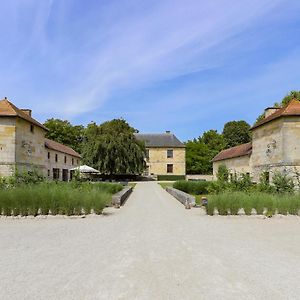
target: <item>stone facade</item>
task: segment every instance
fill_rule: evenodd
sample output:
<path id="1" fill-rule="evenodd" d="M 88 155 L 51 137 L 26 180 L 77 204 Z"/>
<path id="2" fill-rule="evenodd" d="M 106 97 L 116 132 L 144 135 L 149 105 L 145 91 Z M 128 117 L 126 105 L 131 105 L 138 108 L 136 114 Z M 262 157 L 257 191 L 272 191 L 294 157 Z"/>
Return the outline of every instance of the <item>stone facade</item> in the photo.
<path id="1" fill-rule="evenodd" d="M 166 133 L 154 134 L 136 134 L 137 139 L 144 142 L 146 147 L 147 154 L 146 159 L 147 168 L 144 174 L 145 176 L 156 177 L 160 175 L 179 176 L 185 176 L 186 171 L 186 166 L 185 145 L 179 141 L 175 135 L 168 131 Z"/>
<path id="2" fill-rule="evenodd" d="M 59 169 L 60 176 L 56 180 L 70 179 L 70 169 L 80 165 L 80 155 L 70 148 L 55 142 L 48 140 L 54 147 L 52 150 L 46 147 L 46 139 L 45 137 L 47 130 L 43 125 L 31 117 L 31 110 L 21 110 L 16 107 L 6 99 L 0 101 L 0 176 L 10 176 L 17 170 L 20 172 L 32 170 L 34 169 L 50 179 L 53 179 L 53 169 Z M 56 163 L 55 159 L 56 154 L 58 159 Z M 50 159 L 47 158 L 50 153 Z"/>
<path id="3" fill-rule="evenodd" d="M 280 108 L 272 108 L 267 110 L 265 118 L 257 124 L 252 127 L 252 147 L 251 152 L 244 153 L 243 151 L 237 152 L 234 157 L 227 157 L 225 152 L 229 150 L 225 150 L 218 154 L 213 161 L 214 176 L 215 180 L 218 168 L 222 164 L 226 166 L 231 173 L 249 173 L 254 182 L 259 182 L 261 174 L 265 173 L 272 183 L 272 178 L 275 172 L 285 173 L 297 180 L 295 175 L 300 171 L 300 101 L 292 100 L 286 107 Z"/>
<path id="4" fill-rule="evenodd" d="M 154 176 L 157 175 L 185 175 L 185 148 L 145 148 L 148 150 L 149 156 L 146 161 L 148 169 L 147 170 L 148 175 Z M 168 150 L 173 152 L 173 157 L 168 157 Z"/>

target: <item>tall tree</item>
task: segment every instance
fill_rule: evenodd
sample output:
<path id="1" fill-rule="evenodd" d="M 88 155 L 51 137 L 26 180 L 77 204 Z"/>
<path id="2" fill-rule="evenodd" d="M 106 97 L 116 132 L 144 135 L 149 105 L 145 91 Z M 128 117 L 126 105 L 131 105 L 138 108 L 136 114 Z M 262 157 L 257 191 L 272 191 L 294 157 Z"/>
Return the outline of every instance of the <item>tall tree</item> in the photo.
<path id="1" fill-rule="evenodd" d="M 84 162 L 96 168 L 103 174 L 111 176 L 119 174 L 141 174 L 145 167 L 145 145 L 134 137 L 136 130 L 130 126 L 124 119 L 114 119 L 114 120 L 106 122 L 100 125 L 93 123 L 88 125 L 85 133 L 84 144 L 82 153 Z"/>
<path id="2" fill-rule="evenodd" d="M 224 125 L 223 132 L 223 136 L 225 140 L 227 146 L 226 147 L 228 148 L 236 146 L 245 143 L 250 142 L 251 139 L 250 126 L 246 121 L 241 120 L 239 121 L 232 121 L 228 122 Z"/>
<path id="3" fill-rule="evenodd" d="M 80 125 L 73 126 L 69 121 L 51 118 L 47 120 L 44 124 L 49 130 L 49 131 L 46 135 L 46 137 L 70 147 L 76 151 L 80 153 L 81 151 L 82 142 L 84 133 L 84 126 Z"/>
<path id="4" fill-rule="evenodd" d="M 186 147 L 186 168 L 187 174 L 212 174 L 212 160 L 215 155 L 225 148 L 225 142 L 223 136 L 215 130 L 210 130 L 205 133 L 197 139 L 192 140 L 185 143 Z"/>

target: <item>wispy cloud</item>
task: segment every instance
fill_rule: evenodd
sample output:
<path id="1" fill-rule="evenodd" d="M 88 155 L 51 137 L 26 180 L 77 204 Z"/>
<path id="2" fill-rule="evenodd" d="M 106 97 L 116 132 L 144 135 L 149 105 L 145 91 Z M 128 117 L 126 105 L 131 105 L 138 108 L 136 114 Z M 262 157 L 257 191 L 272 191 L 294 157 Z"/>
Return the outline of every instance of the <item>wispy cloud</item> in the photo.
<path id="1" fill-rule="evenodd" d="M 125 114 L 135 122 L 140 125 L 141 108 L 146 105 L 150 112 L 175 114 L 186 112 L 180 119 L 189 121 L 191 112 L 188 108 L 197 105 L 207 105 L 207 95 L 229 94 L 236 84 L 237 90 L 245 84 L 259 85 L 258 80 L 235 74 L 235 85 L 228 82 L 228 74 L 221 76 L 223 69 L 231 66 L 234 74 L 234 64 L 242 68 L 248 65 L 246 55 L 251 56 L 265 46 L 263 31 L 277 22 L 297 19 L 295 11 L 299 10 L 300 6 L 296 1 L 272 0 L 233 1 L 217 0 L 208 2 L 195 0 L 181 1 L 177 0 L 169 1 L 94 1 L 86 2 L 54 1 L 25 1 L 18 5 L 2 4 L 4 12 L 11 21 L 11 27 L 1 26 L 0 33 L 6 41 L 0 66 L 0 89 L 15 98 L 22 104 L 35 106 L 35 110 L 44 115 L 46 111 L 62 117 L 85 119 L 84 114 L 111 108 L 118 114 L 118 108 L 132 107 Z M 268 67 L 263 67 L 254 72 L 252 66 L 248 66 L 259 79 Z M 210 87 L 216 88 L 214 81 L 219 83 L 224 91 L 208 91 Z M 170 115 L 169 122 L 164 122 L 163 126 L 171 125 L 176 119 Z M 283 57 L 275 57 L 273 62 L 281 64 Z M 152 91 L 137 99 L 147 89 Z M 194 113 L 192 119 L 200 114 Z M 2 18 L 0 25 L 4 23 Z"/>

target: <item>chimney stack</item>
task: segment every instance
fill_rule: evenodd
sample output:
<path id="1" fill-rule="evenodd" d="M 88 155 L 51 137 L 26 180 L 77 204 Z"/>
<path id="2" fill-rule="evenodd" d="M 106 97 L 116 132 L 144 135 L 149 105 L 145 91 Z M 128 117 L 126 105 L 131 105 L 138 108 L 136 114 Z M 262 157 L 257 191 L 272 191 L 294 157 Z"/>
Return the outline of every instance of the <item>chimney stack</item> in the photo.
<path id="1" fill-rule="evenodd" d="M 274 113 L 281 108 L 275 107 L 269 107 L 265 109 L 265 118 L 266 118 Z"/>
<path id="2" fill-rule="evenodd" d="M 22 112 L 23 110 L 23 112 L 31 117 L 32 113 L 32 110 L 28 109 L 21 109 Z"/>

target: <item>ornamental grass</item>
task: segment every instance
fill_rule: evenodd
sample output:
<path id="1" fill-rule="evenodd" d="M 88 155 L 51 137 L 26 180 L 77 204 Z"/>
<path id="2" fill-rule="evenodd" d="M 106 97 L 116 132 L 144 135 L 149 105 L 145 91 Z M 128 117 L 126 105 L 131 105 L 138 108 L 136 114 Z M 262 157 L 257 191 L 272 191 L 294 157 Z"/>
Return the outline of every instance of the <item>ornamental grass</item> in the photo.
<path id="1" fill-rule="evenodd" d="M 0 214 L 7 216 L 26 216 L 30 215 L 34 216 L 51 214 L 52 215 L 78 215 L 94 213 L 101 214 L 104 207 L 110 203 L 113 194 L 121 190 L 122 186 L 118 184 L 104 183 L 38 183 L 40 184 L 24 185 L 4 189 L 0 189 Z"/>

